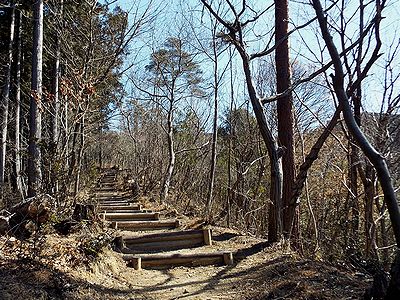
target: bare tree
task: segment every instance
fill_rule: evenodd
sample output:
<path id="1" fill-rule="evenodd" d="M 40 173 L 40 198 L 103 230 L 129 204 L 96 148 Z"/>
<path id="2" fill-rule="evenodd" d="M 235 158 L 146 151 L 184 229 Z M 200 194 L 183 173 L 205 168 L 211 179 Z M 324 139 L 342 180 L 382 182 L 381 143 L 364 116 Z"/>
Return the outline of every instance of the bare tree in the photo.
<path id="1" fill-rule="evenodd" d="M 234 22 L 225 21 L 211 6 L 206 0 L 200 0 L 203 4 L 218 21 L 225 27 L 228 32 L 224 36 L 225 39 L 234 45 L 242 60 L 244 74 L 251 103 L 254 111 L 261 135 L 267 149 L 270 161 L 270 178 L 271 182 L 270 197 L 271 204 L 270 208 L 268 237 L 270 241 L 277 241 L 282 230 L 281 219 L 282 182 L 281 161 L 281 152 L 268 124 L 261 98 L 258 97 L 253 81 L 250 65 L 251 59 L 264 56 L 266 53 L 258 53 L 251 56 L 247 53 L 245 42 L 243 38 L 242 28 L 258 19 L 261 16 L 258 14 L 252 19 L 243 22 L 241 19 L 246 9 L 246 1 L 244 1 L 240 11 L 238 13 L 231 1 L 226 1 L 235 19 Z"/>
<path id="2" fill-rule="evenodd" d="M 43 40 L 43 0 L 37 0 L 34 4 L 33 8 L 34 12 L 34 32 L 33 43 L 32 66 L 32 76 L 31 93 L 29 119 L 29 128 L 28 167 L 28 196 L 35 196 L 39 191 L 41 187 L 42 174 L 41 171 L 41 151 L 40 146 L 42 135 L 42 129 L 41 125 L 42 119 L 42 88 Z"/>
<path id="3" fill-rule="evenodd" d="M 188 97 L 188 91 L 192 96 L 199 97 L 203 96 L 200 85 L 201 79 L 201 72 L 198 65 L 190 54 L 184 51 L 184 44 L 181 39 L 170 37 L 164 44 L 165 48 L 158 50 L 152 54 L 150 63 L 146 68 L 155 75 L 151 80 L 154 88 L 158 93 L 151 93 L 144 91 L 152 96 L 154 100 L 166 114 L 166 125 L 163 129 L 166 133 L 168 145 L 168 166 L 163 181 L 160 196 L 162 202 L 166 200 L 175 166 L 176 156 L 174 133 L 174 115 L 177 108 L 177 103 Z"/>
<path id="4" fill-rule="evenodd" d="M 1 103 L 1 132 L 0 155 L 0 185 L 4 184 L 5 169 L 6 161 L 7 136 L 8 128 L 9 100 L 10 95 L 11 81 L 11 73 L 13 58 L 13 49 L 15 26 L 15 6 L 12 2 L 11 9 L 11 19 L 9 40 L 8 51 L 8 58 L 6 70 L 5 83 L 3 89 Z"/>
<path id="5" fill-rule="evenodd" d="M 396 260 L 391 273 L 392 277 L 389 292 L 389 297 L 394 297 L 400 290 L 400 212 L 390 173 L 387 166 L 386 160 L 371 144 L 358 125 L 351 108 L 348 95 L 346 92 L 344 84 L 344 72 L 340 55 L 329 31 L 327 19 L 324 14 L 322 6 L 319 0 L 313 0 L 312 3 L 315 10 L 318 21 L 324 41 L 328 50 L 334 66 L 334 75 L 332 75 L 332 80 L 335 93 L 343 109 L 344 119 L 349 132 L 363 152 L 375 168 L 384 196 L 385 202 L 387 206 L 398 250 Z M 376 1 L 376 8 L 375 31 L 376 33 L 377 43 L 379 43 L 379 22 L 381 18 L 381 11 L 384 6 L 385 2 Z"/>
<path id="6" fill-rule="evenodd" d="M 207 217 L 210 218 L 212 207 L 212 203 L 214 188 L 215 176 L 217 156 L 217 140 L 218 130 L 217 126 L 218 116 L 218 97 L 219 91 L 218 60 L 217 37 L 217 23 L 212 24 L 212 57 L 211 57 L 213 64 L 213 103 L 214 101 L 213 124 L 211 158 L 211 163 L 209 185 L 208 193 L 207 197 L 206 212 Z"/>
<path id="7" fill-rule="evenodd" d="M 295 176 L 293 134 L 293 105 L 292 94 L 290 89 L 291 85 L 291 69 L 289 57 L 289 38 L 288 40 L 289 9 L 287 0 L 277 0 L 275 3 L 275 41 L 276 47 L 275 51 L 276 93 L 284 95 L 277 100 L 278 139 L 279 145 L 283 148 L 282 167 L 283 182 L 282 183 L 282 204 L 283 232 L 286 237 L 290 237 L 293 229 L 294 236 L 294 240 L 298 239 L 298 232 L 299 228 L 298 220 L 293 224 L 296 206 L 291 201 Z"/>
<path id="8" fill-rule="evenodd" d="M 16 91 L 15 94 L 15 104 L 14 102 L 15 110 L 15 148 L 15 167 L 16 185 L 18 190 L 23 198 L 26 194 L 26 190 L 23 184 L 22 172 L 22 168 L 21 147 L 21 138 L 20 140 L 21 130 L 20 126 L 21 118 L 21 105 L 22 107 L 21 98 L 21 75 L 22 53 L 22 29 L 23 31 L 22 22 L 22 12 L 18 10 L 18 25 L 17 48 L 16 75 L 15 84 Z"/>

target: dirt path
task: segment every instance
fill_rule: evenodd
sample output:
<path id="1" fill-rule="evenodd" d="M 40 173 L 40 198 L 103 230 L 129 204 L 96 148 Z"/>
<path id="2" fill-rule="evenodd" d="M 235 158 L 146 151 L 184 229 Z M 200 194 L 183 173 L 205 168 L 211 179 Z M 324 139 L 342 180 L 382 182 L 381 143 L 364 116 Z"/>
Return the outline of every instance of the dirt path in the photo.
<path id="1" fill-rule="evenodd" d="M 236 259 L 236 263 L 231 266 L 177 267 L 163 270 L 143 270 L 139 271 L 127 267 L 120 255 L 109 249 L 104 251 L 93 261 L 82 265 L 83 255 L 77 250 L 75 237 L 63 238 L 55 235 L 49 236 L 45 242 L 47 253 L 40 253 L 40 259 L 32 261 L 16 260 L 2 260 L 0 267 L 0 299 L 153 299 L 360 299 L 367 284 L 367 278 L 356 272 L 325 263 L 302 259 L 284 251 L 278 244 L 268 248 L 262 241 L 244 236 L 238 236 L 216 243 L 215 247 L 231 245 L 241 249 L 244 257 Z M 229 232 L 221 232 L 221 237 L 227 237 Z"/>
<path id="2" fill-rule="evenodd" d="M 360 299 L 371 280 L 368 276 L 347 268 L 332 265 L 328 263 L 304 259 L 299 257 L 280 244 L 270 245 L 264 240 L 243 235 L 236 231 L 213 226 L 213 246 L 206 246 L 207 251 L 228 250 L 234 252 L 234 264 L 229 266 L 175 267 L 158 270 L 137 270 L 128 267 L 120 254 L 106 247 L 95 259 L 88 259 L 83 247 L 90 236 L 97 238 L 90 228 L 83 228 L 77 233 L 67 236 L 61 236 L 54 233 L 41 236 L 41 240 L 36 242 L 38 246 L 32 256 L 32 243 L 16 241 L 10 242 L 4 237 L 0 237 L 0 299 L 79 299 L 180 299 Z M 198 221 L 181 218 L 184 228 L 191 228 Z M 111 237 L 122 233 L 104 228 L 102 234 Z M 203 248 L 183 249 L 177 252 L 189 252 L 204 251 Z"/>

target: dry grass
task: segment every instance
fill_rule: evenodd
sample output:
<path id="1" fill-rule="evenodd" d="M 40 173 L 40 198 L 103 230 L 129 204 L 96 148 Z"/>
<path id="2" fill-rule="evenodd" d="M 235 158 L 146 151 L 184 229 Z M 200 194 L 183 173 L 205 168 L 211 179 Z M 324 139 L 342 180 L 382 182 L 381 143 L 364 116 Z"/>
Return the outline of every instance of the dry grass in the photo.
<path id="1" fill-rule="evenodd" d="M 10 243 L 2 243 L 0 270 L 0 299 L 152 299 L 360 299 L 370 279 L 357 275 L 353 271 L 327 263 L 303 259 L 288 250 L 286 245 L 277 244 L 270 246 L 263 240 L 242 235 L 236 231 L 222 228 L 214 228 L 215 244 L 207 250 L 235 250 L 235 266 L 209 266 L 194 268 L 178 267 L 167 270 L 147 270 L 137 271 L 126 267 L 125 263 L 118 254 L 106 248 L 94 259 L 88 258 L 81 249 L 81 235 L 77 234 L 65 237 L 54 234 L 45 236 L 35 257 L 29 255 L 31 244 L 18 242 Z"/>

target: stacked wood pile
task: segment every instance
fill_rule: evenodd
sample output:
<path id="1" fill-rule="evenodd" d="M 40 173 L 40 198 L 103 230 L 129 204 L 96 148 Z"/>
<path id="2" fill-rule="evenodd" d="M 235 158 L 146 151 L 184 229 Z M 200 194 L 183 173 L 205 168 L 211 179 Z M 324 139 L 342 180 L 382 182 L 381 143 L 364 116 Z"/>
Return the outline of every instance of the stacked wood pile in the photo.
<path id="1" fill-rule="evenodd" d="M 32 233 L 36 231 L 39 226 L 45 223 L 49 220 L 51 211 L 54 204 L 54 199 L 48 195 L 42 195 L 31 198 L 29 198 L 21 202 L 6 210 L 0 211 L 0 234 L 10 234 L 20 238 L 28 238 Z"/>

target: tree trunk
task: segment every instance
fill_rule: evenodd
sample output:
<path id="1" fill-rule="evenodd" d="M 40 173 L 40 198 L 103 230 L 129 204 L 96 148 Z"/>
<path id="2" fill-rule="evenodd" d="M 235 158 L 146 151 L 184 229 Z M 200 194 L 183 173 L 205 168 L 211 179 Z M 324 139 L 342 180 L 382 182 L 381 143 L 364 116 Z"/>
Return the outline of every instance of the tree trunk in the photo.
<path id="1" fill-rule="evenodd" d="M 56 56 L 54 64 L 53 76 L 52 89 L 53 98 L 52 109 L 51 138 L 52 148 L 54 146 L 53 153 L 56 153 L 55 148 L 58 142 L 59 134 L 59 98 L 59 83 L 60 49 L 59 40 L 57 37 L 57 45 Z"/>
<path id="2" fill-rule="evenodd" d="M 5 173 L 6 161 L 7 139 L 8 124 L 9 104 L 9 100 L 11 84 L 11 73 L 13 58 L 13 50 L 15 22 L 15 7 L 12 3 L 11 21 L 10 28 L 10 36 L 8 48 L 8 58 L 6 70 L 5 82 L 2 95 L 1 112 L 1 133 L 0 156 L 0 185 L 4 185 Z"/>
<path id="3" fill-rule="evenodd" d="M 393 264 L 391 272 L 391 284 L 388 293 L 397 290 L 397 296 L 400 289 L 400 251 L 400 211 L 389 170 L 388 169 L 385 158 L 373 147 L 360 129 L 355 119 L 349 103 L 349 100 L 344 87 L 344 73 L 342 67 L 340 56 L 329 32 L 327 22 L 321 4 L 319 0 L 313 0 L 313 4 L 321 30 L 323 38 L 333 62 L 335 73 L 333 77 L 333 85 L 335 93 L 339 101 L 343 108 L 344 118 L 347 127 L 351 135 L 357 143 L 360 148 L 375 168 L 380 185 L 384 195 L 384 199 L 389 213 L 397 247 L 397 256 Z M 380 3 L 377 3 L 377 20 L 380 20 Z"/>
<path id="4" fill-rule="evenodd" d="M 76 159 L 77 163 L 76 164 L 76 174 L 74 186 L 74 194 L 77 195 L 79 191 L 80 185 L 80 181 L 82 166 L 82 162 L 85 144 L 85 131 L 84 133 L 85 125 L 85 114 L 83 114 L 80 120 L 79 125 L 79 146 L 77 150 L 77 154 Z"/>
<path id="5" fill-rule="evenodd" d="M 348 186 L 347 203 L 349 204 L 350 220 L 350 228 L 349 233 L 350 242 L 349 246 L 351 251 L 354 252 L 359 246 L 357 244 L 359 240 L 359 227 L 360 219 L 359 204 L 358 181 L 358 176 L 359 152 L 358 146 L 355 143 L 354 138 L 350 137 L 348 143 L 349 143 L 348 168 Z M 356 95 L 350 98 L 353 104 L 354 117 L 356 122 L 359 127 L 361 126 L 361 97 L 362 93 L 361 84 L 359 84 L 356 90 Z M 356 67 L 357 75 L 359 79 L 361 75 L 360 65 L 362 58 L 358 57 Z M 362 45 L 361 43 L 358 50 L 359 51 L 359 57 L 362 51 Z M 364 28 L 360 28 L 361 32 Z"/>
<path id="6" fill-rule="evenodd" d="M 64 127 L 62 131 L 63 149 L 63 153 L 65 153 L 65 166 L 69 166 L 69 155 L 68 157 L 69 149 L 69 143 L 70 139 L 69 130 L 69 122 L 68 117 L 69 119 L 69 113 L 68 96 L 65 95 L 63 98 L 64 103 L 63 114 Z"/>
<path id="7" fill-rule="evenodd" d="M 359 150 L 353 137 L 349 137 L 349 144 L 350 152 L 348 162 L 349 162 L 348 173 L 349 181 L 349 191 L 347 196 L 347 200 L 350 205 L 350 215 L 351 213 L 350 222 L 350 250 L 354 252 L 359 246 L 357 244 L 359 240 L 359 227 L 360 219 L 359 204 L 358 181 L 358 166 L 360 158 L 359 157 Z M 355 95 L 349 95 L 353 104 L 353 108 L 355 121 L 360 128 L 361 126 L 361 106 L 362 88 L 360 83 L 356 88 Z M 361 68 L 363 52 L 363 46 L 364 40 L 362 37 L 359 42 L 357 57 L 355 66 L 357 78 L 361 78 L 362 75 Z M 364 31 L 364 5 L 362 0 L 361 0 L 359 10 L 360 17 L 359 30 L 360 34 Z"/>
<path id="8" fill-rule="evenodd" d="M 68 177 L 71 178 L 76 170 L 78 153 L 79 151 L 78 144 L 79 144 L 78 140 L 79 134 L 80 136 L 82 117 L 83 119 L 83 114 L 84 114 L 81 108 L 82 107 L 79 107 L 77 113 L 77 119 L 74 125 L 74 128 L 71 147 L 68 171 Z"/>
<path id="9" fill-rule="evenodd" d="M 281 209 L 282 205 L 281 201 L 282 197 L 282 175 L 280 163 L 280 159 L 277 142 L 276 142 L 268 125 L 265 115 L 264 109 L 254 87 L 252 80 L 248 56 L 238 49 L 240 54 L 241 54 L 248 92 L 260 132 L 267 149 L 270 161 L 270 180 L 271 184 L 270 189 L 270 206 L 269 215 L 268 236 L 269 242 L 274 242 L 278 240 L 282 232 L 281 215 Z"/>
<path id="10" fill-rule="evenodd" d="M 104 168 L 103 167 L 103 145 L 101 142 L 99 146 L 98 160 L 98 164 L 100 169 Z M 102 136 L 102 131 L 100 128 L 100 136 Z"/>
<path id="11" fill-rule="evenodd" d="M 51 132 L 51 139 L 54 146 L 58 144 L 59 134 L 59 112 L 60 108 L 59 93 L 59 88 L 60 68 L 61 46 L 61 40 L 58 35 L 56 38 L 56 52 L 54 64 L 53 77 L 52 87 L 53 101 L 53 117 L 51 125 L 52 125 Z M 61 0 L 59 6 L 58 10 L 58 14 L 62 19 L 63 9 L 63 0 Z"/>
<path id="12" fill-rule="evenodd" d="M 293 106 L 291 93 L 288 93 L 277 100 L 278 132 L 278 142 L 283 149 L 282 166 L 283 175 L 282 190 L 282 203 L 283 233 L 288 238 L 293 234 L 296 241 L 299 235 L 291 230 L 299 227 L 294 225 L 295 217 L 295 211 L 297 206 L 291 204 L 291 200 L 295 175 L 294 158 L 293 133 Z M 275 41 L 276 45 L 275 56 L 276 72 L 277 94 L 286 92 L 291 86 L 291 70 L 289 58 L 288 23 L 289 23 L 288 0 L 275 0 Z"/>
<path id="13" fill-rule="evenodd" d="M 228 164 L 227 168 L 228 174 L 227 199 L 226 203 L 227 209 L 227 226 L 229 229 L 231 225 L 231 221 L 232 191 L 232 174 L 231 167 L 232 161 L 231 157 L 232 153 L 232 140 L 233 136 L 232 121 L 232 115 L 234 103 L 234 88 L 233 75 L 232 58 L 230 61 L 230 89 L 231 97 L 230 102 L 229 119 L 228 121 L 230 125 L 229 128 L 229 134 L 228 157 Z M 229 48 L 229 54 L 231 58 L 232 56 L 232 50 L 230 46 Z"/>
<path id="14" fill-rule="evenodd" d="M 58 175 L 55 170 L 54 164 L 55 164 L 58 157 L 59 143 L 59 138 L 60 132 L 59 128 L 60 110 L 59 88 L 60 74 L 60 68 L 61 46 L 61 40 L 59 36 L 55 36 L 56 44 L 56 49 L 54 65 L 52 83 L 52 89 L 53 99 L 52 106 L 51 135 L 51 160 L 49 161 L 50 167 L 50 179 L 49 177 L 51 191 L 54 193 L 58 191 Z M 63 0 L 61 0 L 59 4 L 58 11 L 58 17 L 62 20 L 63 8 Z"/>
<path id="15" fill-rule="evenodd" d="M 18 12 L 18 19 L 19 23 L 18 26 L 17 49 L 16 75 L 16 79 L 15 86 L 16 90 L 15 103 L 15 157 L 15 166 L 16 182 L 17 188 L 24 199 L 26 190 L 23 187 L 21 171 L 22 173 L 21 160 L 21 146 L 20 137 L 21 131 L 20 127 L 21 109 L 21 75 L 22 53 L 22 14 L 20 10 Z"/>
<path id="16" fill-rule="evenodd" d="M 250 57 L 245 49 L 246 47 L 243 38 L 243 34 L 240 20 L 238 20 L 238 15 L 234 23 L 225 22 L 211 7 L 205 0 L 200 0 L 203 4 L 212 14 L 222 24 L 229 30 L 228 36 L 231 42 L 239 53 L 241 57 L 244 71 L 247 88 L 250 99 L 260 132 L 267 149 L 270 161 L 270 177 L 271 181 L 270 192 L 269 229 L 268 237 L 271 242 L 277 241 L 281 234 L 282 230 L 281 218 L 282 196 L 282 176 L 280 155 L 277 143 L 269 127 L 265 116 L 265 112 L 260 99 L 257 94 L 252 80 L 250 64 Z"/>
<path id="17" fill-rule="evenodd" d="M 349 146 L 348 163 L 348 189 L 346 203 L 347 201 L 348 212 L 350 213 L 350 217 L 349 222 L 350 228 L 348 228 L 349 235 L 349 239 L 348 244 L 350 251 L 354 252 L 358 248 L 357 244 L 359 240 L 358 232 L 359 228 L 359 204 L 358 185 L 358 181 L 357 166 L 359 162 L 358 153 L 358 147 L 354 144 L 355 142 L 353 138 L 350 138 L 348 142 Z"/>
<path id="18" fill-rule="evenodd" d="M 28 158 L 28 196 L 35 196 L 39 191 L 41 187 L 41 181 L 42 177 L 41 170 L 41 152 L 40 148 L 41 136 L 42 85 L 42 64 L 43 42 L 43 0 L 37 0 L 34 4 L 34 35 L 33 44 L 32 67 L 32 74 L 31 97 L 30 103 L 29 126 L 30 130 L 29 135 Z"/>
<path id="19" fill-rule="evenodd" d="M 336 125 L 339 119 L 341 112 L 341 107 L 338 107 L 335 112 L 330 121 L 313 146 L 301 165 L 295 181 L 294 186 L 292 198 L 292 205 L 296 205 L 299 201 L 300 196 L 307 178 L 308 171 L 312 165 L 314 161 L 318 158 L 319 153 L 322 147 L 326 140 L 329 136 Z"/>
<path id="20" fill-rule="evenodd" d="M 208 194 L 206 208 L 206 214 L 207 218 L 211 218 L 212 202 L 214 185 L 216 164 L 217 154 L 217 134 L 218 127 L 217 129 L 218 112 L 218 60 L 216 40 L 216 36 L 213 34 L 213 48 L 214 70 L 214 107 L 213 126 L 212 143 L 210 177 L 209 181 Z"/>
<path id="21" fill-rule="evenodd" d="M 361 176 L 365 192 L 364 201 L 365 202 L 364 207 L 365 222 L 364 226 L 365 234 L 365 257 L 373 257 L 375 253 L 374 252 L 374 244 L 376 247 L 376 226 L 374 222 L 373 211 L 374 203 L 374 199 L 376 194 L 375 183 L 375 171 L 368 161 L 366 161 L 365 173 L 364 176 Z"/>
<path id="22" fill-rule="evenodd" d="M 169 159 L 168 166 L 164 179 L 164 180 L 160 196 L 162 204 L 167 199 L 169 191 L 171 181 L 175 165 L 175 160 L 176 158 L 174 146 L 173 125 L 173 100 L 170 99 L 170 105 L 168 110 L 167 127 L 168 150 Z"/>

